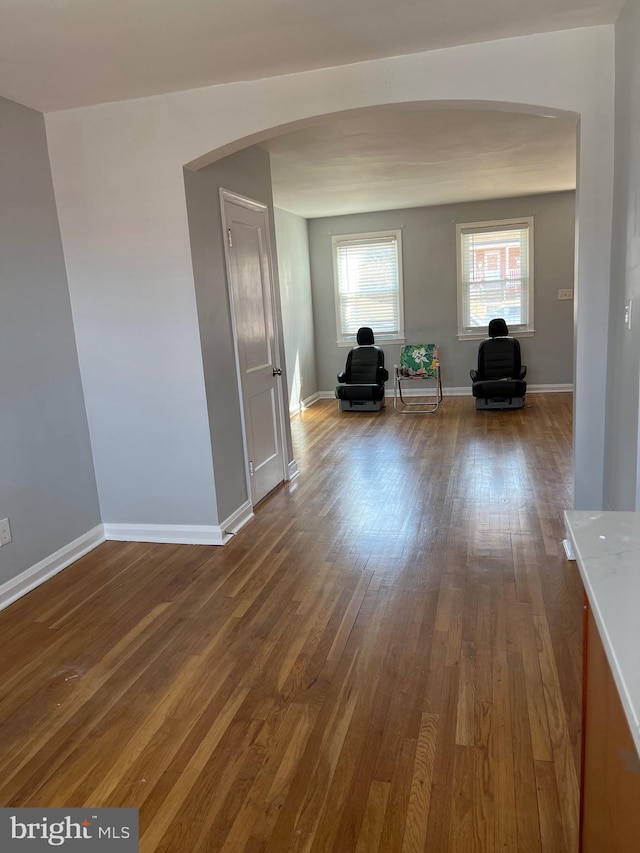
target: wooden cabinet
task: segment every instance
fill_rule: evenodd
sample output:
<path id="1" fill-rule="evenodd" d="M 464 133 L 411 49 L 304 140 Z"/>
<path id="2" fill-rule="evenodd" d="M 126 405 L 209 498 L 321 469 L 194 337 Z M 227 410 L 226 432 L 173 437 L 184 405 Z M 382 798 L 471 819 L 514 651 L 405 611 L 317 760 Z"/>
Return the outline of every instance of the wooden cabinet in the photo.
<path id="1" fill-rule="evenodd" d="M 640 761 L 600 637 L 599 632 L 589 608 L 586 603 L 584 663 L 584 697 L 581 826 L 581 853 L 631 853 L 640 849 Z"/>

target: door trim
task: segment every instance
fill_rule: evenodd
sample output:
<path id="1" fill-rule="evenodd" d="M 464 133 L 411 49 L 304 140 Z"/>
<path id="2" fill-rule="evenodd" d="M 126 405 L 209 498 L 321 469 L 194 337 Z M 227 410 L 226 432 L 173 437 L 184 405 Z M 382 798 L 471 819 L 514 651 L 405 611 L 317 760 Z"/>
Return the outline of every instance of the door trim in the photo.
<path id="1" fill-rule="evenodd" d="M 237 382 L 240 406 L 242 439 L 244 452 L 245 476 L 248 503 L 253 506 L 244 406 L 244 399 L 237 338 L 236 312 L 231 284 L 231 270 L 227 238 L 227 222 L 224 202 L 230 202 L 242 207 L 264 214 L 267 231 L 266 249 L 270 278 L 271 304 L 273 315 L 274 346 L 277 353 L 281 355 L 280 338 L 280 319 L 277 315 L 277 307 L 279 303 L 276 298 L 269 207 L 265 204 L 220 187 L 219 191 L 222 225 L 222 234 L 227 282 L 227 290 L 231 311 L 231 322 Z M 282 481 L 290 480 L 286 454 L 287 446 L 285 428 L 284 399 L 282 385 L 286 375 L 286 371 L 277 383 L 277 404 L 280 411 L 280 439 L 282 450 Z"/>

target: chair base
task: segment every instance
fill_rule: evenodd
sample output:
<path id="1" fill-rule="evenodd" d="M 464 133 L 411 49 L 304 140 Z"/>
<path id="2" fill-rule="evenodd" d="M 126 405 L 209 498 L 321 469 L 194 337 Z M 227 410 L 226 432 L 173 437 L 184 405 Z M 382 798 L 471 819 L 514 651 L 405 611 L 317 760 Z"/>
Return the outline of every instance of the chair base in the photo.
<path id="1" fill-rule="evenodd" d="M 476 400 L 476 410 L 493 409 L 517 409 L 523 407 L 526 393 L 527 385 L 523 379 L 487 379 L 472 382 L 472 393 Z"/>
<path id="2" fill-rule="evenodd" d="M 476 398 L 476 410 L 501 409 L 518 409 L 524 407 L 525 401 L 524 396 L 504 399 Z"/>
<path id="3" fill-rule="evenodd" d="M 435 383 L 433 395 L 414 397 L 415 403 L 404 397 L 402 393 L 402 383 L 414 381 L 424 382 L 429 381 L 420 377 L 400 377 L 396 368 L 394 387 L 394 407 L 396 411 L 402 414 L 423 414 L 436 412 L 441 404 L 443 399 L 442 385 L 438 368 L 437 376 L 435 380 L 428 378 Z"/>
<path id="4" fill-rule="evenodd" d="M 349 400 L 339 399 L 339 409 L 342 411 L 355 411 L 376 412 L 381 410 L 385 405 L 384 399 L 376 401 L 370 400 Z"/>

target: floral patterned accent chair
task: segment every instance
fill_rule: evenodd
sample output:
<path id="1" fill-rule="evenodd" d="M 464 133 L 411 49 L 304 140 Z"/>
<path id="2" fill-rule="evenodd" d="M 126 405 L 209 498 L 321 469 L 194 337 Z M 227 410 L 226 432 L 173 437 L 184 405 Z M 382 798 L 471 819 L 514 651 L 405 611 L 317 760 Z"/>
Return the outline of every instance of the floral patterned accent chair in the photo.
<path id="1" fill-rule="evenodd" d="M 413 413 L 431 413 L 436 412 L 442 402 L 443 397 L 440 366 L 440 357 L 438 344 L 409 344 L 402 349 L 400 357 L 400 365 L 395 365 L 394 398 L 394 408 L 399 412 L 404 414 Z M 403 391 L 403 385 L 407 391 L 412 386 L 418 394 L 404 396 Z"/>

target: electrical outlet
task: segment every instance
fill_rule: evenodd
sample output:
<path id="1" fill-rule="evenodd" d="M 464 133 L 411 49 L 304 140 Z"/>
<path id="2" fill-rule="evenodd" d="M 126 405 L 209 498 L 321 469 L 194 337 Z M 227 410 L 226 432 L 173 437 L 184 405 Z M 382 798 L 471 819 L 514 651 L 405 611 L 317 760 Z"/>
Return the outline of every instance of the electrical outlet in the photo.
<path id="1" fill-rule="evenodd" d="M 11 542 L 11 534 L 9 522 L 9 518 L 5 518 L 0 520 L 0 546 L 7 544 Z"/>
<path id="2" fill-rule="evenodd" d="M 573 289 L 559 289 L 557 293 L 557 300 L 569 300 L 573 299 Z"/>

